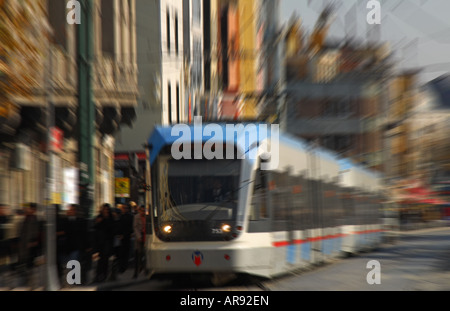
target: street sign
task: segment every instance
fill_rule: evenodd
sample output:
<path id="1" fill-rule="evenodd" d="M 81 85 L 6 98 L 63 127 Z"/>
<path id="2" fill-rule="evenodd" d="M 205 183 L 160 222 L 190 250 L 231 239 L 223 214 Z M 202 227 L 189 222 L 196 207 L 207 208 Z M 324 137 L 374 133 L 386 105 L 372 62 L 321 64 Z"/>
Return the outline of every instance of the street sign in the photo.
<path id="1" fill-rule="evenodd" d="M 115 196 L 121 198 L 129 198 L 130 196 L 130 179 L 128 178 L 115 178 Z"/>
<path id="2" fill-rule="evenodd" d="M 60 129 L 56 127 L 52 127 L 50 130 L 50 147 L 53 152 L 58 153 L 62 153 L 63 149 L 64 139 L 64 132 Z"/>

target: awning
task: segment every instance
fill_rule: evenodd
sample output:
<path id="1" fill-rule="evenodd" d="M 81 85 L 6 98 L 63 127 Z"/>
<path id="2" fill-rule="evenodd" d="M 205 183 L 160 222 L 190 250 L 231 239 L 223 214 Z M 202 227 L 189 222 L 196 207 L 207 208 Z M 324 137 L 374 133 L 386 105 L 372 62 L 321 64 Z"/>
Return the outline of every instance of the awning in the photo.
<path id="1" fill-rule="evenodd" d="M 411 181 L 403 185 L 403 187 L 395 189 L 392 194 L 393 200 L 399 203 L 408 204 L 418 204 L 441 205 L 445 205 L 450 203 L 448 202 L 439 197 L 437 193 L 428 188 L 419 182 L 415 181 L 411 182 Z"/>
<path id="2" fill-rule="evenodd" d="M 0 117 L 0 134 L 14 136 L 16 133 L 17 128 L 20 126 L 21 120 L 21 115 L 19 110 L 11 110 L 13 111 L 9 111 L 9 113 L 7 117 Z"/>

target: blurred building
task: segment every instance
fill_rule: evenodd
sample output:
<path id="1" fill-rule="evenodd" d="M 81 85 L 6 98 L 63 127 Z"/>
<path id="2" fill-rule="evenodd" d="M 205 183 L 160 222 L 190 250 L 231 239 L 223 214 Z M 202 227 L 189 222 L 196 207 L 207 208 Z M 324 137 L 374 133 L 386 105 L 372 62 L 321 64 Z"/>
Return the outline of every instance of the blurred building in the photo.
<path id="1" fill-rule="evenodd" d="M 410 111 L 408 120 L 408 124 L 411 134 L 409 138 L 411 172 L 428 184 L 433 184 L 437 182 L 450 182 L 450 79 L 450 75 L 443 75 L 423 85 L 417 92 L 417 99 Z"/>
<path id="2" fill-rule="evenodd" d="M 380 171 L 384 169 L 383 160 L 383 139 L 386 99 L 386 84 L 391 66 L 388 61 L 389 52 L 385 45 L 371 45 L 348 41 L 333 42 L 326 39 L 330 14 L 324 11 L 311 35 L 307 38 L 298 20 L 292 19 L 285 32 L 286 65 L 286 111 L 281 122 L 285 124 L 287 131 L 316 144 L 334 151 L 344 157 L 352 158 L 356 162 Z"/>
<path id="3" fill-rule="evenodd" d="M 49 103 L 53 103 L 55 127 L 52 131 L 52 145 L 57 153 L 53 166 L 55 174 L 52 194 L 53 202 L 62 204 L 77 203 L 79 191 L 80 152 L 79 145 L 80 139 L 83 135 L 83 125 L 88 120 L 80 119 L 78 77 L 81 59 L 79 49 L 80 44 L 76 25 L 69 25 L 66 19 L 67 13 L 66 2 L 58 0 L 26 1 L 5 1 L 1 4 L 15 6 L 24 16 L 15 20 L 6 28 L 8 32 L 19 34 L 20 38 L 30 40 L 17 43 L 19 47 L 25 50 L 25 54 L 36 56 L 37 64 L 45 64 L 39 69 L 36 81 L 23 80 L 24 85 L 31 85 L 31 91 L 23 96 L 12 96 L 12 103 L 20 114 L 21 122 L 16 126 L 15 116 L 8 117 L 9 128 L 16 128 L 0 138 L 0 183 L 2 188 L 0 201 L 18 208 L 25 202 L 45 203 L 46 195 L 47 134 L 49 133 L 47 115 Z M 131 125 L 134 118 L 138 92 L 137 83 L 135 20 L 135 0 L 121 1 L 93 0 L 93 32 L 87 35 L 92 36 L 94 45 L 92 58 L 85 63 L 92 70 L 92 101 L 95 106 L 95 122 L 93 142 L 91 146 L 94 176 L 89 177 L 95 182 L 92 186 L 94 206 L 107 202 L 112 203 L 114 199 L 114 135 L 122 125 Z M 30 44 L 43 39 L 45 43 L 35 50 Z M 24 69 L 32 72 L 33 66 L 23 63 Z M 11 62 L 17 65 L 26 58 L 21 57 Z M 13 84 L 6 84 L 7 88 L 19 89 Z"/>
<path id="4" fill-rule="evenodd" d="M 216 119 L 218 114 L 218 104 L 221 93 L 221 88 L 219 85 L 219 68 L 218 64 L 219 46 L 219 21 L 219 1 L 217 0 L 203 1 L 203 49 L 204 71 L 203 81 L 204 97 L 202 100 L 206 102 L 207 106 L 200 106 L 205 108 L 201 110 L 200 114 L 204 116 L 206 120 Z"/>
<path id="5" fill-rule="evenodd" d="M 217 11 L 218 16 L 217 21 L 218 36 L 217 43 L 217 54 L 212 57 L 217 57 L 218 83 L 221 97 L 218 102 L 217 115 L 218 118 L 229 119 L 233 120 L 239 117 L 241 113 L 241 108 L 239 94 L 239 89 L 241 76 L 240 71 L 240 63 L 241 59 L 240 48 L 240 41 L 241 39 L 239 26 L 240 21 L 239 6 L 239 1 L 234 1 L 218 0 Z"/>
<path id="6" fill-rule="evenodd" d="M 205 54 L 209 56 L 210 60 L 205 62 L 205 89 L 206 97 L 205 106 L 201 108 L 200 114 L 210 119 L 255 119 L 259 117 L 262 109 L 259 105 L 264 94 L 269 88 L 274 89 L 277 85 L 272 82 L 278 78 L 277 72 L 280 67 L 274 59 L 281 56 L 280 49 L 274 46 L 278 25 L 279 1 L 260 0 L 256 1 L 217 0 L 209 2 L 205 9 L 205 36 L 209 42 L 205 41 Z"/>
<path id="7" fill-rule="evenodd" d="M 392 199 L 402 207 L 403 216 L 408 218 L 408 221 L 421 221 L 438 220 L 449 215 L 443 207 L 449 203 L 450 175 L 450 83 L 449 75 L 444 75 L 429 82 L 422 86 L 418 85 L 418 71 L 408 71 L 397 76 L 391 81 L 389 93 L 389 102 L 390 106 L 386 138 L 389 153 L 386 174 L 388 178 L 387 189 Z"/>
<path id="8" fill-rule="evenodd" d="M 202 52 L 203 48 L 202 37 L 202 5 L 203 1 L 165 0 L 158 1 L 136 0 L 137 39 L 137 53 L 138 81 L 140 93 L 139 105 L 136 109 L 137 117 L 132 128 L 124 128 L 116 135 L 117 141 L 115 150 L 116 170 L 115 177 L 128 179 L 129 185 L 129 192 L 118 194 L 117 200 L 133 199 L 143 204 L 145 200 L 145 192 L 141 186 L 145 179 L 145 151 L 144 147 L 155 125 L 165 125 L 189 122 L 189 116 L 193 115 L 195 106 L 193 101 L 198 99 L 202 91 L 203 65 Z"/>
<path id="9" fill-rule="evenodd" d="M 0 27 L 1 31 L 0 42 L 0 167 L 0 203 L 16 206 L 20 206 L 25 202 L 43 202 L 45 191 L 45 149 L 43 144 L 46 138 L 44 114 L 46 103 L 44 84 L 44 70 L 46 62 L 49 29 L 45 16 L 45 1 L 36 1 L 28 4 L 18 1 L 1 1 L 0 6 Z"/>
<path id="10" fill-rule="evenodd" d="M 205 14 L 204 4 L 210 1 L 193 0 L 183 0 L 183 26 L 185 74 L 184 78 L 185 98 L 187 110 L 185 113 L 187 116 L 187 121 L 190 123 L 195 115 L 199 115 L 200 111 L 203 110 L 206 103 L 204 96 L 204 58 L 207 57 L 204 53 L 204 31 L 205 27 L 203 23 L 205 22 L 203 15 Z"/>
<path id="11" fill-rule="evenodd" d="M 418 98 L 417 71 L 405 72 L 396 76 L 390 81 L 389 90 L 389 110 L 386 137 L 387 145 L 389 152 L 387 175 L 388 179 L 399 179 L 409 177 L 414 173 L 413 154 L 412 138 L 413 132 L 411 120 L 412 112 L 417 102 Z"/>

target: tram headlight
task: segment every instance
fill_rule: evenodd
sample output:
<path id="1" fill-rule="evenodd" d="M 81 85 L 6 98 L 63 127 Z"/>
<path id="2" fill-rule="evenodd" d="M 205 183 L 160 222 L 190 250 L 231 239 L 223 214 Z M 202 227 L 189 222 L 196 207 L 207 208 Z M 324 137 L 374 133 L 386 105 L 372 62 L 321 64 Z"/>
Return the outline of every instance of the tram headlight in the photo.
<path id="1" fill-rule="evenodd" d="M 227 233 L 231 232 L 232 228 L 230 225 L 226 224 L 224 224 L 221 229 L 222 229 L 222 232 Z"/>
<path id="2" fill-rule="evenodd" d="M 164 233 L 169 234 L 171 234 L 173 229 L 174 228 L 170 225 L 165 225 L 164 227 L 163 225 L 163 229 L 162 227 Z"/>

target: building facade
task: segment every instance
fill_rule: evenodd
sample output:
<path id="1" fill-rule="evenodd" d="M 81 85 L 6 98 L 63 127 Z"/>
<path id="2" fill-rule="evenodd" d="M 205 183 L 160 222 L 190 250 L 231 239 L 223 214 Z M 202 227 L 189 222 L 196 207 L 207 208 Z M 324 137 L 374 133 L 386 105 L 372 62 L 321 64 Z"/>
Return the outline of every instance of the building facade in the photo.
<path id="1" fill-rule="evenodd" d="M 184 51 L 185 73 L 184 86 L 187 111 L 185 113 L 188 122 L 191 123 L 195 115 L 200 115 L 202 110 L 206 114 L 208 109 L 204 107 L 205 103 L 204 96 L 204 38 L 204 20 L 203 16 L 204 12 L 204 1 L 198 0 L 183 0 L 183 29 Z"/>
<path id="2" fill-rule="evenodd" d="M 389 97 L 388 95 L 389 104 L 388 125 L 386 133 L 387 146 L 390 151 L 388 163 L 389 167 L 387 171 L 390 179 L 405 178 L 413 173 L 412 152 L 412 125 L 410 117 L 411 113 L 418 102 L 418 97 L 417 72 L 405 72 L 393 77 L 389 84 Z"/>
<path id="3" fill-rule="evenodd" d="M 189 122 L 189 114 L 194 112 L 193 97 L 189 106 L 188 90 L 196 90 L 201 92 L 202 69 L 203 61 L 201 57 L 202 45 L 202 1 L 164 0 L 136 0 L 136 18 L 138 26 L 136 32 L 137 59 L 139 94 L 140 92 L 139 104 L 136 110 L 137 117 L 132 128 L 124 128 L 116 135 L 115 162 L 115 178 L 128 178 L 130 185 L 128 194 L 116 197 L 116 201 L 134 200 L 141 204 L 145 204 L 145 191 L 140 185 L 145 182 L 145 145 L 155 125 L 166 125 Z M 192 36 L 184 30 L 186 24 L 192 32 Z M 198 88 L 190 87 L 192 81 Z"/>
<path id="4" fill-rule="evenodd" d="M 210 118 L 215 119 L 225 119 L 229 120 L 246 119 L 254 120 L 261 116 L 261 101 L 269 101 L 267 97 L 263 99 L 262 93 L 274 92 L 275 86 L 280 81 L 278 72 L 280 68 L 281 50 L 277 44 L 279 1 L 273 1 L 259 0 L 255 1 L 217 0 L 210 3 L 208 10 L 212 27 L 205 32 L 210 40 L 209 48 L 212 60 L 205 65 L 207 84 L 210 88 L 209 99 L 211 110 L 215 112 Z"/>
<path id="5" fill-rule="evenodd" d="M 298 23 L 293 23 L 290 30 L 286 31 L 286 48 L 288 52 L 286 60 L 286 76 L 287 90 L 286 112 L 283 119 L 288 132 L 303 138 L 312 143 L 334 151 L 344 157 L 351 158 L 356 162 L 380 171 L 384 170 L 383 158 L 384 144 L 383 146 L 387 81 L 390 67 L 386 57 L 388 53 L 383 45 L 376 46 L 372 45 L 363 46 L 352 43 L 332 43 L 312 38 L 311 44 L 307 44 L 298 29 Z M 324 34 L 317 30 L 317 36 L 323 38 Z"/>
<path id="6" fill-rule="evenodd" d="M 20 114 L 21 122 L 12 135 L 1 137 L 1 152 L 2 156 L 0 174 L 2 188 L 0 201 L 18 209 L 29 201 L 45 205 L 49 199 L 56 204 L 66 205 L 72 203 L 79 203 L 79 194 L 80 169 L 85 169 L 81 163 L 79 144 L 82 133 L 82 119 L 79 113 L 79 92 L 78 83 L 80 54 L 79 47 L 80 38 L 77 34 L 77 25 L 68 25 L 66 18 L 68 12 L 65 1 L 55 0 L 38 1 L 40 8 L 39 14 L 33 15 L 45 25 L 41 33 L 35 35 L 46 39 L 45 47 L 36 52 L 44 66 L 39 73 L 39 77 L 28 96 L 17 96 L 13 101 Z M 94 26 L 92 31 L 93 53 L 87 63 L 91 71 L 92 104 L 95 112 L 93 129 L 94 133 L 88 152 L 92 158 L 93 176 L 91 176 L 92 206 L 89 212 L 92 216 L 101 202 L 114 203 L 114 135 L 120 126 L 131 125 L 135 114 L 134 110 L 138 96 L 135 38 L 135 9 L 134 0 L 120 1 L 93 0 L 91 3 L 93 8 L 91 18 Z M 54 173 L 52 177 L 52 190 L 46 183 L 50 164 Z M 52 136 L 53 149 L 46 143 L 49 132 Z M 55 152 L 54 161 L 50 162 L 49 150 Z M 14 1 L 26 5 L 31 5 L 26 1 Z M 48 113 L 53 117 L 47 119 Z"/>
<path id="7" fill-rule="evenodd" d="M 410 173 L 427 183 L 433 183 L 434 178 L 438 180 L 443 176 L 448 180 L 450 168 L 450 81 L 450 75 L 443 75 L 429 82 L 417 89 L 416 99 L 408 117 L 408 122 L 410 133 L 408 138 L 411 156 L 410 157 Z"/>

